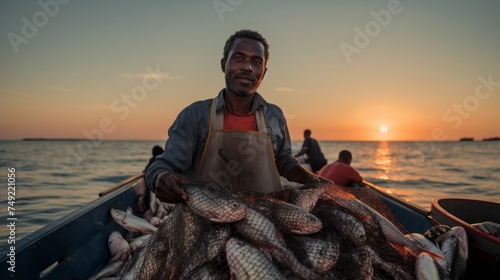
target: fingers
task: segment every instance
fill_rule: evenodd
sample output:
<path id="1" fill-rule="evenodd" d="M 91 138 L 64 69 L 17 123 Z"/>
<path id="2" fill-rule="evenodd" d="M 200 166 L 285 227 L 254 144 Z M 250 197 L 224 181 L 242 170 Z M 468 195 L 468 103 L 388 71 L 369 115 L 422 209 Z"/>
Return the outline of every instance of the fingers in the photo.
<path id="1" fill-rule="evenodd" d="M 155 184 L 156 189 L 155 194 L 161 201 L 169 203 L 175 203 L 183 201 L 188 199 L 188 197 L 184 190 L 179 185 L 190 183 L 190 179 L 187 177 L 180 174 L 176 174 L 164 172 L 158 175 Z"/>

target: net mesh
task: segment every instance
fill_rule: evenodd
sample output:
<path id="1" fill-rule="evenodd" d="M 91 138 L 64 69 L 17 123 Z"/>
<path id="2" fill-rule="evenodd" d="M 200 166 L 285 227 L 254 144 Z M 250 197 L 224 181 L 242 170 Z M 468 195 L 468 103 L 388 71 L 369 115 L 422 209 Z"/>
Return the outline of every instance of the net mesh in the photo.
<path id="1" fill-rule="evenodd" d="M 166 216 L 156 232 L 149 237 L 126 265 L 121 279 L 229 279 L 233 276 L 247 275 L 251 273 L 264 277 L 270 270 L 262 272 L 265 263 L 270 262 L 281 274 L 282 279 L 415 279 L 415 257 L 409 255 L 404 258 L 388 239 L 381 226 L 380 217 L 365 208 L 374 209 L 398 228 L 403 235 L 407 233 L 379 196 L 368 190 L 360 188 L 347 188 L 335 185 L 327 185 L 315 184 L 264 195 L 256 194 L 230 194 L 231 199 L 235 199 L 249 209 L 242 221 L 224 222 L 211 221 L 208 216 L 195 214 L 188 204 L 177 203 Z M 238 239 L 242 247 L 229 246 L 228 239 Z M 246 243 L 258 249 L 258 253 L 244 249 Z M 296 215 L 301 222 L 294 225 L 292 217 Z M 315 229 L 316 218 L 321 222 L 321 227 Z"/>

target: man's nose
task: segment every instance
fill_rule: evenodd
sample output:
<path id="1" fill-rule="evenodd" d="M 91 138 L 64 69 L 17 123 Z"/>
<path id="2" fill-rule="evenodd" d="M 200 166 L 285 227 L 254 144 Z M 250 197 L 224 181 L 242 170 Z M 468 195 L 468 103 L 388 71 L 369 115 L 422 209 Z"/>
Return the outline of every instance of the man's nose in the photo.
<path id="1" fill-rule="evenodd" d="M 254 71 L 251 60 L 244 60 L 244 61 L 242 65 L 241 70 L 252 72 Z"/>

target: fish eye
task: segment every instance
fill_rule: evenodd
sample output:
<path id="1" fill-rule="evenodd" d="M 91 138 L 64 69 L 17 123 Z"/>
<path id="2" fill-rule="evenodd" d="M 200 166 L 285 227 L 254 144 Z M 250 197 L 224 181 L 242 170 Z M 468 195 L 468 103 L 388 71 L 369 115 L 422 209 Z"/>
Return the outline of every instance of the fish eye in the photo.
<path id="1" fill-rule="evenodd" d="M 240 205 L 236 202 L 232 202 L 234 203 L 231 203 L 231 206 L 234 208 L 236 208 Z"/>

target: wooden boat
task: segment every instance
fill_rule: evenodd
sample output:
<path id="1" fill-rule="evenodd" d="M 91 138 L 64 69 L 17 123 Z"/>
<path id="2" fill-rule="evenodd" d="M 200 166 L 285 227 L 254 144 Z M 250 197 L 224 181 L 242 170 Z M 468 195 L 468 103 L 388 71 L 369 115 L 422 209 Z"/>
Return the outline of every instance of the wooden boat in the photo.
<path id="1" fill-rule="evenodd" d="M 433 219 L 438 223 L 447 225 L 451 227 L 456 226 L 460 226 L 464 228 L 468 236 L 470 265 L 473 266 L 486 267 L 500 275 L 500 239 L 490 234 L 488 234 L 470 225 L 473 224 L 488 221 L 500 224 L 500 204 L 486 201 L 460 198 L 445 198 L 441 199 L 434 199 L 431 204 L 431 214 Z"/>
<path id="2" fill-rule="evenodd" d="M 15 247 L 15 273 L 8 270 L 11 266 L 8 246 L 0 250 L 0 279 L 87 279 L 108 261 L 110 257 L 107 242 L 110 233 L 117 230 L 123 233 L 126 231 L 114 221 L 109 213 L 109 207 L 125 210 L 130 205 L 135 205 L 139 196 L 145 191 L 142 174 L 131 178 L 100 194 L 98 199 L 16 242 Z M 435 224 L 429 212 L 417 206 L 386 193 L 380 188 L 366 181 L 364 187 L 380 196 L 402 225 L 410 232 L 423 233 Z"/>

